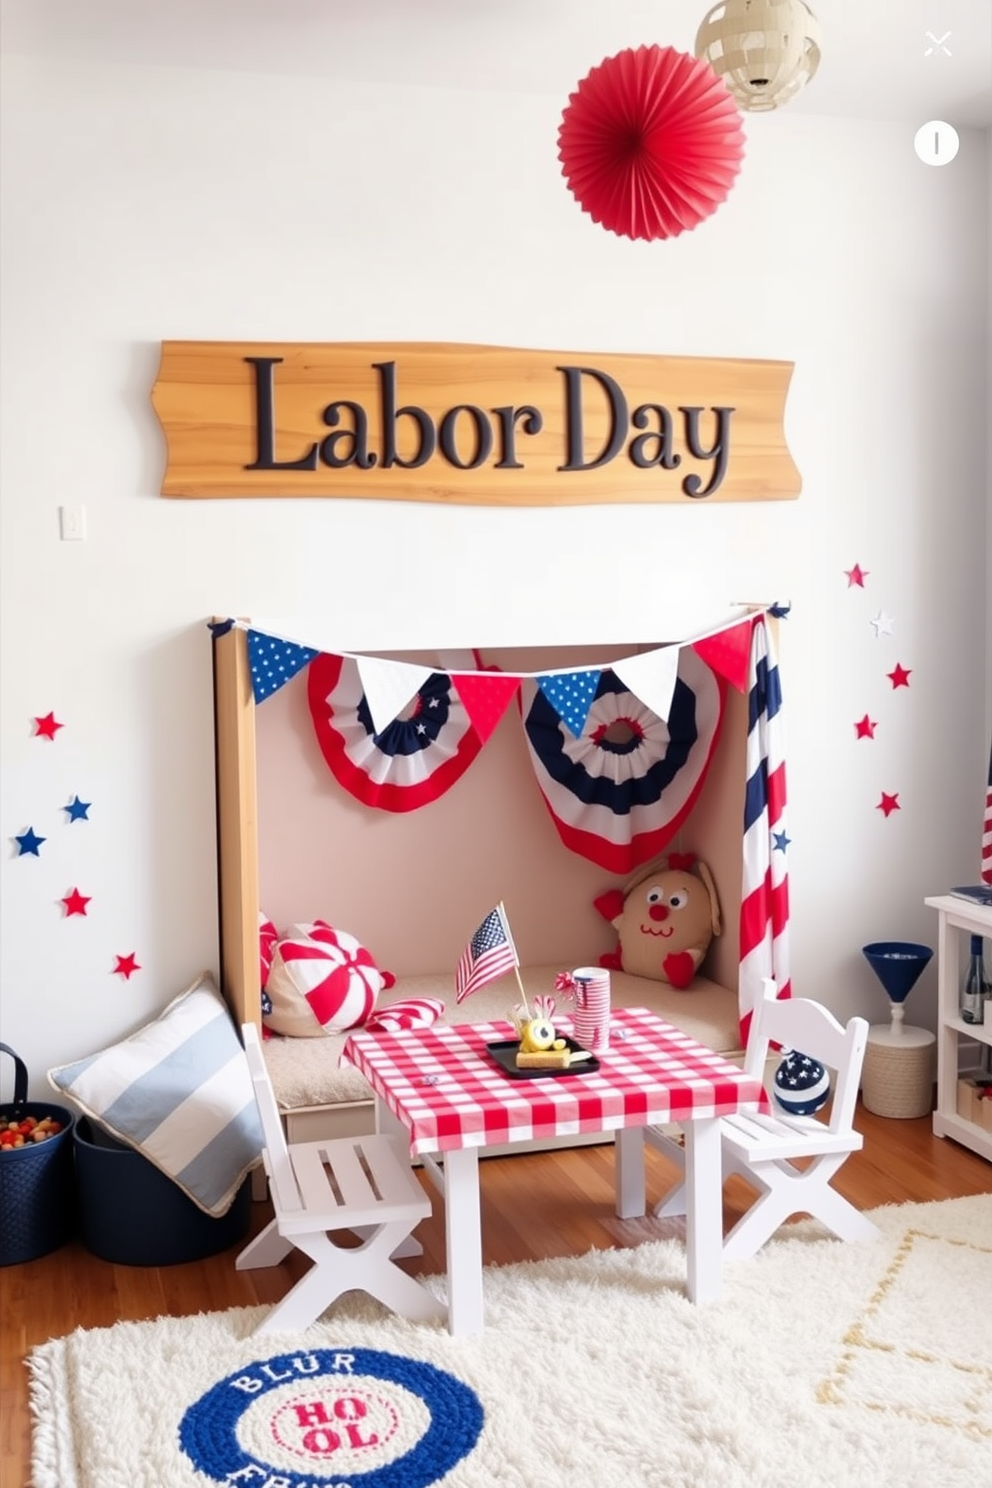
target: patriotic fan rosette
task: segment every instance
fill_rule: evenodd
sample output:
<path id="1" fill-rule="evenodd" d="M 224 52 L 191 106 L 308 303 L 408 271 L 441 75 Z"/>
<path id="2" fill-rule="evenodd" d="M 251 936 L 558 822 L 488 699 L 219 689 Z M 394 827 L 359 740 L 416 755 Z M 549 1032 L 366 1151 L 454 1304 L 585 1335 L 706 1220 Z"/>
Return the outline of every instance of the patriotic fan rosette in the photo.
<path id="1" fill-rule="evenodd" d="M 717 742 L 725 694 L 724 684 L 690 647 L 682 647 L 668 720 L 659 717 L 637 698 L 611 670 L 603 670 L 580 732 L 576 735 L 535 681 L 525 678 L 521 685 L 521 705 L 527 742 L 542 794 L 565 846 L 613 873 L 625 874 L 660 852 L 675 834 L 697 798 Z"/>
<path id="2" fill-rule="evenodd" d="M 397 812 L 410 811 L 439 798 L 462 776 L 483 745 L 449 675 L 439 672 L 431 672 L 399 716 L 377 731 L 355 659 L 322 653 L 311 661 L 308 673 L 308 698 L 315 734 L 326 763 L 341 785 L 365 805 Z"/>

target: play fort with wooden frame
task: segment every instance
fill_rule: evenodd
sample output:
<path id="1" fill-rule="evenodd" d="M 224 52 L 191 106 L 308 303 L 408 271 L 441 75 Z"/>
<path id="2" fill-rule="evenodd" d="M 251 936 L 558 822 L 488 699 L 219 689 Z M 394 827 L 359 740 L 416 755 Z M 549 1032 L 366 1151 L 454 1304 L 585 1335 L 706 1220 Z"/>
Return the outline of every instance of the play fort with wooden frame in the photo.
<path id="1" fill-rule="evenodd" d="M 767 803 L 757 824 L 769 863 L 760 884 L 749 883 L 744 845 L 752 786 L 754 688 L 773 688 L 780 713 L 773 607 L 731 607 L 705 635 L 606 647 L 520 647 L 478 651 L 341 653 L 328 646 L 325 625 L 280 623 L 220 617 L 210 622 L 213 657 L 221 982 L 235 1021 L 262 1024 L 258 926 L 263 915 L 280 929 L 323 919 L 357 937 L 396 979 L 379 1003 L 435 996 L 454 1021 L 501 1019 L 516 999 L 512 975 L 455 1007 L 452 972 L 467 937 L 494 903 L 505 902 L 529 995 L 552 995 L 558 971 L 598 961 L 616 942 L 593 901 L 623 882 L 634 858 L 656 847 L 696 855 L 709 866 L 722 908 L 722 931 L 687 990 L 614 969 L 613 1003 L 650 1008 L 717 1051 L 741 1058 L 741 1016 L 763 969 L 787 983 L 785 848 L 781 799 Z M 591 706 L 630 712 L 630 687 L 616 680 L 624 672 L 653 697 L 671 676 L 674 698 L 702 727 L 708 697 L 719 697 L 718 720 L 701 758 L 672 772 L 692 774 L 673 807 L 655 815 L 627 847 L 606 841 L 615 827 L 588 813 L 569 820 L 574 779 L 563 786 L 542 770 L 540 726 L 579 747 L 548 696 L 567 714 L 565 679 L 595 677 Z M 461 681 L 479 721 L 490 686 L 501 691 L 497 722 L 480 722 L 470 759 L 435 796 L 383 809 L 353 763 L 335 764 L 329 735 L 346 736 L 364 718 L 363 747 L 387 736 L 381 720 L 410 677 L 423 679 L 412 706 L 400 709 L 397 724 L 409 722 L 432 687 L 454 697 Z M 337 1067 L 344 1034 L 310 1038 L 267 1038 L 266 1058 L 291 1140 L 374 1129 L 372 1096 L 356 1071 Z M 674 753 L 683 729 L 675 700 L 659 734 Z M 612 713 L 586 717 L 586 743 Z M 768 751 L 757 772 L 767 786 Z M 769 921 L 756 936 L 753 922 L 763 913 Z"/>

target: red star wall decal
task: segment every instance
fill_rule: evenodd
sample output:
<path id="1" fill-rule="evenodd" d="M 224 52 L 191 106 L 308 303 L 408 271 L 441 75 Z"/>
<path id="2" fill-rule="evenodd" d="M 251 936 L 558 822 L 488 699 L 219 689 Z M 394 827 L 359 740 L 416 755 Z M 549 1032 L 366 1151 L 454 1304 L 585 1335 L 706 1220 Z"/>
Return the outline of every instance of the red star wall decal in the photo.
<path id="1" fill-rule="evenodd" d="M 866 713 L 863 718 L 855 722 L 856 737 L 873 739 L 877 722 L 870 719 Z"/>
<path id="2" fill-rule="evenodd" d="M 893 812 L 901 809 L 898 800 L 898 793 L 888 794 L 883 791 L 881 794 L 881 799 L 875 808 L 882 811 L 886 818 Z"/>
<path id="3" fill-rule="evenodd" d="M 857 562 L 852 569 L 845 572 L 848 579 L 848 587 L 856 586 L 864 588 L 864 581 L 869 571 L 863 570 Z"/>
<path id="4" fill-rule="evenodd" d="M 891 681 L 893 689 L 903 686 L 908 688 L 911 669 L 907 670 L 897 663 L 894 669 L 887 675 Z"/>
<path id="5" fill-rule="evenodd" d="M 54 741 L 56 731 L 65 726 L 61 723 L 56 721 L 52 711 L 42 717 L 35 717 L 34 721 L 36 726 L 35 737 L 44 737 Z"/>
<path id="6" fill-rule="evenodd" d="M 113 973 L 122 975 L 125 979 L 129 979 L 132 974 L 141 968 L 140 964 L 136 961 L 135 953 L 131 953 L 125 956 L 117 955 L 115 959 L 117 963 L 113 969 Z"/>
<path id="7" fill-rule="evenodd" d="M 86 905 L 91 901 L 92 896 L 82 896 L 78 888 L 74 888 L 69 895 L 63 897 L 61 902 L 65 905 L 66 917 L 77 915 L 87 915 Z"/>

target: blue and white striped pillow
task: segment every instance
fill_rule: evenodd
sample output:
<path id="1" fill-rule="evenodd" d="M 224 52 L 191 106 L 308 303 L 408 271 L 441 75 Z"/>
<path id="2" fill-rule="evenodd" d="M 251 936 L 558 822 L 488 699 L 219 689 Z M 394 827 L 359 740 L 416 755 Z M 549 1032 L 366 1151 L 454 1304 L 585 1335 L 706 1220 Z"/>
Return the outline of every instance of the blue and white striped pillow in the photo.
<path id="1" fill-rule="evenodd" d="M 103 1129 L 138 1151 L 175 1182 L 200 1209 L 217 1218 L 228 1211 L 247 1173 L 258 1162 L 264 1143 L 247 1062 L 233 1020 L 210 974 L 205 971 L 188 989 L 173 1000 L 155 1020 L 122 1041 L 85 1059 L 48 1071 L 49 1082 Z"/>

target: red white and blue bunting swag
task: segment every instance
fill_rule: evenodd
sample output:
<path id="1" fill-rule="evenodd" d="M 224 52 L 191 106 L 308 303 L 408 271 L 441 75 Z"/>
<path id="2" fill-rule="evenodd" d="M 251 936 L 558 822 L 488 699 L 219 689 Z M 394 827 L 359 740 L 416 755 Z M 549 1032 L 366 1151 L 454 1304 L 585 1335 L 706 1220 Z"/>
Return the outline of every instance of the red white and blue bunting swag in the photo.
<path id="1" fill-rule="evenodd" d="M 321 653 L 309 663 L 308 698 L 315 734 L 326 763 L 341 786 L 367 806 L 398 812 L 410 811 L 438 798 L 450 788 L 477 756 L 483 744 L 448 675 L 428 669 L 411 697 L 404 698 L 396 715 L 383 726 L 375 725 L 359 662 L 354 658 Z"/>
<path id="2" fill-rule="evenodd" d="M 727 681 L 742 691 L 747 687 L 752 643 L 762 612 L 743 608 L 734 618 L 696 640 L 656 647 L 603 664 L 527 673 L 485 668 L 475 653 L 456 654 L 433 666 L 325 649 L 313 629 L 280 622 L 228 622 L 246 630 L 254 696 L 259 704 L 306 667 L 309 706 L 315 734 L 326 763 L 340 785 L 367 806 L 398 813 L 413 810 L 439 798 L 462 776 L 489 738 L 513 698 L 517 697 L 529 753 L 545 802 L 565 846 L 614 874 L 624 875 L 664 849 L 690 811 L 705 780 L 720 732 Z"/>
<path id="3" fill-rule="evenodd" d="M 621 876 L 662 851 L 691 810 L 705 778 L 722 723 L 725 684 L 690 647 L 676 648 L 677 668 L 665 717 L 650 709 L 611 668 L 592 674 L 592 694 L 581 729 L 573 729 L 539 681 L 525 678 L 521 685 L 521 704 L 528 747 L 541 791 L 564 846 Z"/>

